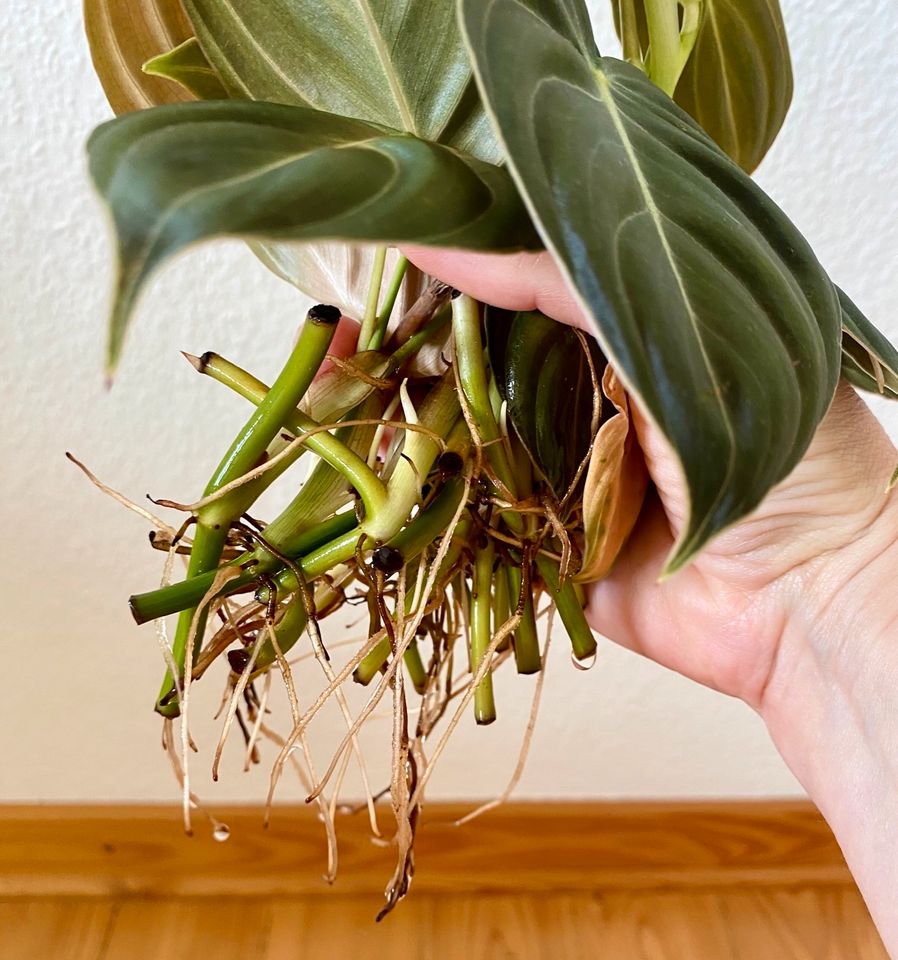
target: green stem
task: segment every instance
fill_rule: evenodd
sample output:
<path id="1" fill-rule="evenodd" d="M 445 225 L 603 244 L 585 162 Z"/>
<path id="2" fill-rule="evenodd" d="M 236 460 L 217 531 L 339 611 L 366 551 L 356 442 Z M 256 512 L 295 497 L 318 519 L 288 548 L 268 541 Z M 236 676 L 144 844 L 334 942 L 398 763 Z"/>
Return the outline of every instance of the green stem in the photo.
<path id="1" fill-rule="evenodd" d="M 470 650 L 472 674 L 476 672 L 491 642 L 491 596 L 495 551 L 492 539 L 487 537 L 486 543 L 475 552 L 474 567 L 474 578 L 471 602 L 470 631 Z M 491 723 L 496 719 L 496 712 L 491 671 L 487 671 L 483 679 L 478 685 L 474 694 L 474 710 L 476 723 L 483 725 Z"/>
<path id="2" fill-rule="evenodd" d="M 376 247 L 374 261 L 368 292 L 365 311 L 358 339 L 358 351 L 366 350 L 374 333 L 377 319 L 377 310 L 383 278 L 387 251 L 387 247 L 383 245 Z"/>
<path id="3" fill-rule="evenodd" d="M 424 665 L 417 640 L 412 640 L 403 655 L 403 661 L 416 692 L 421 696 L 424 692 L 426 687 L 427 677 L 427 671 Z"/>
<path id="4" fill-rule="evenodd" d="M 463 514 L 457 526 L 448 550 L 435 578 L 435 585 L 444 581 L 457 564 L 470 533 L 471 520 L 469 515 Z M 386 663 L 391 651 L 388 639 L 384 637 L 361 662 L 353 674 L 354 681 L 366 686 Z M 414 585 L 406 590 L 406 615 L 411 614 L 415 590 Z M 417 557 L 410 557 L 409 566 L 413 566 Z M 426 581 L 427 574 L 423 574 Z"/>
<path id="5" fill-rule="evenodd" d="M 131 596 L 129 602 L 132 613 L 137 623 L 142 624 L 196 606 L 212 585 L 217 570 L 213 570 L 196 577 L 155 590 Z M 292 558 L 300 558 L 351 530 L 357 530 L 357 521 L 354 510 L 348 510 L 321 523 L 297 537 L 289 554 Z M 240 592 L 256 582 L 260 573 L 270 572 L 271 568 L 260 563 L 263 554 L 268 557 L 267 552 L 260 549 L 251 553 L 247 553 L 231 562 L 235 566 L 245 567 L 247 571 L 226 584 L 221 595 L 227 595 Z"/>
<path id="6" fill-rule="evenodd" d="M 644 0 L 650 47 L 648 62 L 648 73 L 653 82 L 672 97 L 682 69 L 680 42 L 679 13 L 678 0 Z"/>
<path id="7" fill-rule="evenodd" d="M 619 0 L 619 27 L 624 58 L 628 61 L 641 69 L 645 69 L 639 36 L 636 8 L 634 0 Z"/>
<path id="8" fill-rule="evenodd" d="M 447 482 L 429 506 L 386 542 L 400 552 L 408 562 L 415 558 L 445 531 L 458 508 L 459 500 L 464 488 L 461 480 L 454 478 Z M 354 528 L 308 554 L 297 563 L 306 580 L 311 580 L 329 571 L 333 566 L 351 559 L 355 554 L 363 532 L 360 526 Z M 295 573 L 288 568 L 283 568 L 274 579 L 279 596 L 295 592 L 299 587 Z M 368 536 L 362 543 L 362 550 L 372 549 L 379 542 Z M 267 597 L 261 593 L 263 601 Z"/>
<path id="9" fill-rule="evenodd" d="M 496 571 L 493 583 L 493 593 L 492 597 L 493 609 L 493 631 L 497 631 L 511 616 L 511 609 L 509 585 L 506 569 L 503 563 Z M 512 643 L 512 637 L 508 636 L 497 648 L 497 652 L 502 652 L 510 648 Z"/>
<path id="10" fill-rule="evenodd" d="M 394 352 L 389 359 L 389 372 L 394 373 L 400 370 L 408 360 L 415 356 L 424 344 L 435 337 L 443 328 L 451 316 L 451 309 L 447 305 L 437 313 L 432 320 L 421 329 L 412 335 L 400 346 Z"/>
<path id="11" fill-rule="evenodd" d="M 597 648 L 596 640 L 586 620 L 581 602 L 578 596 L 574 582 L 568 577 L 563 586 L 559 586 L 559 567 L 557 562 L 543 555 L 538 555 L 536 562 L 571 642 L 575 658 L 580 661 L 589 660 L 595 655 Z"/>
<path id="12" fill-rule="evenodd" d="M 351 487 L 342 473 L 320 459 L 296 495 L 282 512 L 265 529 L 265 540 L 279 552 L 292 556 L 305 552 L 296 548 L 295 542 L 301 539 L 306 531 L 328 517 L 352 498 Z M 335 437 L 361 458 L 367 457 L 375 430 L 373 426 L 342 426 L 335 431 Z M 349 414 L 349 419 L 377 418 L 383 413 L 382 398 L 372 394 L 362 404 Z"/>
<path id="13" fill-rule="evenodd" d="M 326 430 L 320 430 L 320 424 L 301 411 L 294 409 L 282 425 L 297 436 L 317 429 L 306 437 L 302 444 L 297 444 L 297 450 L 307 447 L 344 476 L 360 495 L 366 510 L 366 516 L 376 516 L 387 507 L 387 488 L 376 474 L 359 455 Z M 266 386 L 237 365 L 216 354 L 208 354 L 203 357 L 205 363 L 202 371 L 254 403 L 263 403 L 267 395 Z"/>
<path id="14" fill-rule="evenodd" d="M 367 350 L 378 350 L 382 346 L 385 336 L 387 327 L 394 308 L 395 302 L 402 285 L 409 263 L 406 257 L 399 255 L 394 272 L 380 308 L 374 331 L 367 344 Z"/>
<path id="15" fill-rule="evenodd" d="M 539 672 L 542 665 L 531 590 L 523 598 L 522 618 L 513 635 L 513 647 L 517 672 L 525 675 Z M 509 566 L 506 570 L 511 601 L 517 606 L 520 602 L 522 582 L 521 568 Z"/>
<path id="16" fill-rule="evenodd" d="M 476 301 L 464 294 L 452 301 L 453 332 L 459 377 L 471 417 L 474 421 L 485 449 L 487 458 L 497 477 L 513 498 L 518 495 L 516 480 L 508 457 L 508 453 L 492 408 L 484 358 L 479 307 Z M 506 511 L 503 516 L 510 529 L 519 534 L 523 531 L 523 525 L 518 514 Z"/>
<path id="17" fill-rule="evenodd" d="M 288 416 L 297 406 L 317 373 L 335 333 L 339 312 L 336 308 L 318 305 L 310 310 L 296 343 L 278 378 L 253 412 L 217 467 L 204 492 L 205 498 L 254 468 L 266 453 L 268 446 L 282 428 Z M 218 566 L 231 523 L 247 509 L 257 492 L 238 488 L 198 511 L 187 575 L 191 578 L 207 573 Z M 180 613 L 172 647 L 173 663 L 183 672 L 187 644 L 194 618 L 194 609 L 186 609 Z M 156 706 L 157 711 L 168 717 L 178 716 L 179 710 L 172 671 L 167 670 Z M 205 630 L 206 616 L 205 611 L 198 617 L 193 643 L 194 655 L 199 651 Z"/>
<path id="18" fill-rule="evenodd" d="M 267 630 L 260 632 L 257 642 L 262 644 L 257 655 L 253 669 L 254 675 L 262 672 L 270 667 L 277 659 L 277 651 L 285 655 L 297 642 L 308 624 L 308 617 L 302 596 L 297 593 L 286 607 L 278 621 L 272 627 L 277 645 L 276 651 Z"/>
<path id="19" fill-rule="evenodd" d="M 204 496 L 209 496 L 225 485 L 253 469 L 265 454 L 269 444 L 289 421 L 320 367 L 335 333 L 339 312 L 334 308 L 313 307 L 309 314 L 287 362 L 272 387 L 262 395 L 257 406 L 223 458 L 204 492 Z M 232 502 L 243 499 L 239 488 L 233 493 L 201 509 L 198 515 L 200 522 L 228 521 L 234 518 Z"/>
<path id="20" fill-rule="evenodd" d="M 382 510 L 364 520 L 362 526 L 367 534 L 380 542 L 387 542 L 401 530 L 419 499 L 419 490 L 433 466 L 440 449 L 436 441 L 426 433 L 415 431 L 406 431 L 401 455 L 387 484 L 387 501 Z M 433 386 L 418 411 L 419 424 L 440 437 L 447 437 L 461 415 L 458 398 L 450 372 Z"/>

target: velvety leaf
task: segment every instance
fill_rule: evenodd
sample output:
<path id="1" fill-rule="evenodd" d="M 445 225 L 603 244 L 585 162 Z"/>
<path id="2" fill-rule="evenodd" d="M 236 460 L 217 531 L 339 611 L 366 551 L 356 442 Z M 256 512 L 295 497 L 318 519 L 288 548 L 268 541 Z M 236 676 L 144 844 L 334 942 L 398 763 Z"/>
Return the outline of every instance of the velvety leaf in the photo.
<path id="1" fill-rule="evenodd" d="M 508 417 L 534 464 L 547 481 L 558 499 L 564 497 L 589 451 L 594 436 L 593 421 L 594 400 L 602 404 L 602 396 L 595 397 L 593 378 L 599 380 L 606 363 L 592 337 L 581 336 L 570 327 L 559 323 L 538 312 L 523 312 L 515 315 L 510 325 L 500 363 Z M 493 345 L 499 339 L 494 328 Z M 592 368 L 587 351 L 592 353 Z"/>
<path id="2" fill-rule="evenodd" d="M 841 289 L 836 287 L 842 311 L 842 375 L 856 387 L 894 399 L 898 399 L 898 351 L 873 325 Z"/>
<path id="3" fill-rule="evenodd" d="M 375 247 L 342 243 L 317 243 L 313 244 L 267 243 L 249 241 L 248 246 L 267 268 L 314 300 L 338 306 L 345 315 L 358 318 L 364 313 L 369 282 L 374 263 Z M 178 47 L 144 64 L 144 71 L 179 83 L 199 99 L 226 99 L 230 96 L 194 36 Z M 401 314 L 418 294 L 420 285 L 406 281 L 396 304 L 396 312 Z M 386 276 L 394 269 L 398 255 L 396 251 L 389 251 Z"/>
<path id="4" fill-rule="evenodd" d="M 177 83 L 198 99 L 228 99 L 228 93 L 221 82 L 214 69 L 209 63 L 195 37 L 191 37 L 167 52 L 148 60 L 143 67 L 144 73 L 151 76 L 158 76 Z"/>
<path id="5" fill-rule="evenodd" d="M 787 37 L 778 0 L 703 0 L 702 17 L 695 45 L 674 93 L 675 101 L 694 117 L 725 152 L 750 173 L 758 166 L 781 128 L 792 99 L 793 79 Z M 616 29 L 624 44 L 627 60 L 634 54 L 644 58 L 649 48 L 644 0 L 612 0 Z"/>
<path id="6" fill-rule="evenodd" d="M 778 0 L 704 0 L 703 18 L 694 49 L 675 91 L 675 99 L 743 169 L 750 173 L 760 164 L 781 128 L 792 100 L 793 80 L 787 37 Z"/>
<path id="7" fill-rule="evenodd" d="M 461 0 L 463 22 L 485 104 L 492 113 L 514 175 L 548 247 L 554 251 L 595 326 L 602 348 L 628 389 L 668 439 L 681 462 L 690 495 L 690 512 L 667 568 L 671 572 L 694 555 L 716 533 L 748 514 L 801 458 L 833 396 L 839 372 L 840 309 L 833 287 L 805 240 L 777 207 L 689 117 L 632 65 L 598 55 L 580 35 L 583 5 L 575 0 Z"/>
<path id="8" fill-rule="evenodd" d="M 581 566 L 575 577 L 579 582 L 589 582 L 601 579 L 609 573 L 640 513 L 648 481 L 647 471 L 630 416 L 627 396 L 612 367 L 608 364 L 602 379 L 602 391 L 616 412 L 602 424 L 593 444 L 582 497 L 583 509 L 584 544 Z"/>
<path id="9" fill-rule="evenodd" d="M 478 97 L 457 23 L 455 0 L 243 0 L 240 4 L 208 0 L 186 0 L 185 5 L 205 52 L 229 88 L 238 96 L 288 104 L 308 106 L 389 126 L 431 140 L 449 144 L 486 160 L 497 161 L 501 158 Z"/>
<path id="10" fill-rule="evenodd" d="M 358 121 L 304 108 L 243 101 L 214 101 L 157 108 L 128 115 L 98 127 L 88 142 L 90 170 L 98 190 L 111 209 L 118 241 L 119 273 L 110 331 L 109 362 L 115 363 L 137 293 L 154 268 L 189 244 L 224 234 L 257 240 L 338 240 L 411 242 L 482 249 L 511 249 L 539 244 L 512 182 L 504 170 L 431 143 Z"/>
<path id="11" fill-rule="evenodd" d="M 162 79 L 142 73 L 142 67 L 147 60 L 170 50 L 190 37 L 193 31 L 179 0 L 84 0 L 84 23 L 94 67 L 109 102 L 116 114 L 158 105 L 194 99 L 189 92 Z"/>

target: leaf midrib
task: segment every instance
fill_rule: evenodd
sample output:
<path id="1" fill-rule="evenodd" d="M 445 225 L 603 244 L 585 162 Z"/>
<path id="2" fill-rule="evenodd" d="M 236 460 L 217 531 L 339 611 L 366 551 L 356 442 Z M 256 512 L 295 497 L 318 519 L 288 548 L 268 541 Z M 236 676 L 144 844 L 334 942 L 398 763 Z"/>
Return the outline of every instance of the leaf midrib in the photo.
<path id="1" fill-rule="evenodd" d="M 691 532 L 690 540 L 699 537 L 708 524 L 728 485 L 735 467 L 736 437 L 732 422 L 723 399 L 718 381 L 707 353 L 694 310 L 664 227 L 664 216 L 658 208 L 625 127 L 611 90 L 611 83 L 597 65 L 593 70 L 598 96 L 606 108 L 633 170 L 636 181 L 648 213 L 655 225 L 664 253 L 676 282 L 698 345 L 701 357 L 707 371 L 729 440 L 727 467 L 716 497 L 705 513 L 705 518 L 700 526 Z M 690 524 L 686 523 L 684 530 L 690 530 Z"/>
<path id="2" fill-rule="evenodd" d="M 716 45 L 719 53 L 721 68 L 720 77 L 723 89 L 723 93 L 728 122 L 734 142 L 738 142 L 738 126 L 736 120 L 734 103 L 727 64 L 727 58 L 725 48 L 721 38 L 714 0 L 710 0 L 707 4 L 708 14 Z"/>
<path id="3" fill-rule="evenodd" d="M 317 148 L 289 153 L 284 157 L 264 165 L 245 172 L 191 188 L 183 193 L 171 203 L 166 205 L 166 209 L 141 244 L 140 255 L 133 258 L 134 265 L 139 265 L 138 274 L 143 270 L 146 264 L 152 262 L 153 250 L 173 215 L 199 196 L 210 193 L 264 176 L 299 161 L 307 158 L 320 149 L 342 149 L 370 145 L 371 141 L 379 139 L 375 133 L 371 138 L 362 138 L 344 143 L 327 144 Z M 123 156 L 118 170 L 124 169 L 129 152 L 143 145 L 141 138 L 137 138 Z"/>
<path id="4" fill-rule="evenodd" d="M 383 33 L 368 0 L 355 0 L 368 26 L 368 31 L 378 57 L 397 106 L 406 131 L 415 135 L 419 134 L 410 105 L 393 66 L 393 62 L 390 56 Z"/>

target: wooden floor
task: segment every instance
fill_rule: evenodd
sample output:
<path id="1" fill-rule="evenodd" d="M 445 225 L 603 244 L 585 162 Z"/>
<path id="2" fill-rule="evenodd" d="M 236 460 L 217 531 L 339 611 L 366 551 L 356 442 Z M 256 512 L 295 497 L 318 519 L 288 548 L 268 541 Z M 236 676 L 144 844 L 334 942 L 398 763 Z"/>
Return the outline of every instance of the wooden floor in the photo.
<path id="1" fill-rule="evenodd" d="M 277 808 L 271 827 L 263 830 L 261 810 L 240 807 L 216 812 L 230 825 L 230 840 L 216 843 L 209 825 L 199 820 L 194 836 L 184 836 L 178 807 L 0 807 L 0 960 L 367 960 L 749 960 L 888 960 L 829 828 L 809 803 L 773 802 L 734 803 L 510 804 L 460 828 L 451 825 L 470 808 L 465 805 L 430 804 L 419 828 L 415 877 L 410 896 L 380 924 L 373 922 L 396 859 L 392 848 L 372 844 L 364 817 L 341 817 L 338 882 L 330 888 L 320 877 L 325 862 L 322 826 L 310 808 Z"/>
<path id="2" fill-rule="evenodd" d="M 0 957 L 7 960 L 288 960 L 295 958 L 406 960 L 578 960 L 598 957 L 621 960 L 888 960 L 860 898 L 852 887 L 834 887 L 730 889 L 723 891 L 692 891 L 502 895 L 414 894 L 378 926 L 372 920 L 380 903 L 369 895 L 274 899 L 198 898 L 164 899 L 49 898 L 0 900 Z"/>

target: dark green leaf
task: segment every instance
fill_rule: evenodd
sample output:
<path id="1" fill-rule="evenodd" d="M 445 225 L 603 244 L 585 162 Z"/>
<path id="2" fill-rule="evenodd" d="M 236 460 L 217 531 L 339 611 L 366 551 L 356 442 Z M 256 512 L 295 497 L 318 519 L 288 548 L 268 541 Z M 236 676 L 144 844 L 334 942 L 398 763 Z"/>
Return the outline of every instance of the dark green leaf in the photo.
<path id="1" fill-rule="evenodd" d="M 381 124 L 431 140 L 448 144 L 486 160 L 499 161 L 496 143 L 478 97 L 457 22 L 454 0 L 243 0 L 238 4 L 209 0 L 186 0 L 187 10 L 205 52 L 235 96 L 312 107 Z"/>
<path id="2" fill-rule="evenodd" d="M 265 243 L 251 240 L 248 245 L 266 267 L 316 301 L 337 305 L 347 316 L 360 317 L 364 311 L 376 248 L 371 245 L 353 245 L 345 243 Z M 196 38 L 192 37 L 174 49 L 143 64 L 147 75 L 160 76 L 175 82 L 200 99 L 227 99 L 229 94 L 203 52 Z M 418 284 L 405 282 L 396 308 L 401 315 L 408 308 L 420 292 Z M 388 274 L 394 267 L 398 254 L 392 250 L 388 257 Z"/>
<path id="3" fill-rule="evenodd" d="M 131 309 L 143 283 L 157 265 L 190 244 L 222 234 L 264 240 L 340 240 L 422 243 L 478 249 L 511 249 L 539 244 L 509 176 L 503 169 L 459 154 L 454 150 L 358 121 L 303 108 L 243 101 L 221 101 L 178 105 L 133 113 L 97 128 L 88 143 L 90 170 L 100 194 L 111 208 L 118 240 L 119 275 L 110 333 L 109 364 L 118 358 Z"/>
<path id="4" fill-rule="evenodd" d="M 716 533 L 748 514 L 801 458 L 833 396 L 839 372 L 840 309 L 833 287 L 805 241 L 786 217 L 701 129 L 638 69 L 620 61 L 585 56 L 575 0 L 462 0 L 463 22 L 484 99 L 493 116 L 514 174 L 547 245 L 555 252 L 595 324 L 602 347 L 629 390 L 668 439 L 682 464 L 690 496 L 690 512 L 668 565 L 669 572 L 686 562 Z"/>
<path id="5" fill-rule="evenodd" d="M 590 448 L 593 438 L 592 421 L 595 396 L 593 376 L 600 382 L 606 363 L 592 337 L 581 337 L 571 328 L 552 320 L 538 312 L 524 312 L 514 315 L 500 359 L 508 416 L 531 459 L 559 499 L 565 495 Z M 592 353 L 592 372 L 583 342 Z M 609 401 L 603 414 L 610 415 L 615 411 Z M 599 389 L 599 403 L 604 402 Z M 492 342 L 502 339 L 494 336 Z"/>
<path id="6" fill-rule="evenodd" d="M 195 37 L 191 37 L 171 50 L 147 61 L 143 67 L 143 72 L 148 75 L 161 77 L 175 82 L 199 99 L 228 99 L 228 93 L 222 84 L 214 69 L 209 63 Z"/>
<path id="7" fill-rule="evenodd" d="M 898 399 L 898 351 L 873 325 L 842 290 L 836 287 L 842 311 L 842 375 L 856 387 L 894 399 Z"/>

